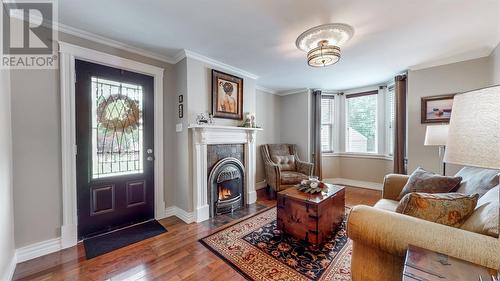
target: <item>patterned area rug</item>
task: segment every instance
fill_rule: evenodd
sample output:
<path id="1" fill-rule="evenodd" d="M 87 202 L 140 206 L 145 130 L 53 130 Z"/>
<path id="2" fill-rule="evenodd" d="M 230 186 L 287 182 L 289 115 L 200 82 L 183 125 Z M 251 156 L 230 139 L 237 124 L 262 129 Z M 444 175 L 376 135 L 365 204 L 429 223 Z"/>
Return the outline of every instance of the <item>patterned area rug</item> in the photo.
<path id="1" fill-rule="evenodd" d="M 276 227 L 276 208 L 272 208 L 217 232 L 200 240 L 200 242 L 210 249 L 248 279 L 253 280 L 323 280 L 350 281 L 350 264 L 352 249 L 351 241 L 347 238 L 345 228 L 345 219 L 337 231 L 336 235 L 318 249 L 312 249 L 307 244 L 282 234 Z"/>

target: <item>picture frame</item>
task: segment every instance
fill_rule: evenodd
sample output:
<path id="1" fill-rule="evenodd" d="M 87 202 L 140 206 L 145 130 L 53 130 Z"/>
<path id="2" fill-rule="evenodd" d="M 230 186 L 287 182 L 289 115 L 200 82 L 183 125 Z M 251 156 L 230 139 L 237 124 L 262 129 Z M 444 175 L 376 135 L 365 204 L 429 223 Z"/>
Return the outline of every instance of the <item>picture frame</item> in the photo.
<path id="1" fill-rule="evenodd" d="M 434 123 L 449 123 L 451 115 L 453 100 L 456 93 L 450 94 L 434 96 L 422 97 L 421 100 L 421 124 Z"/>
<path id="2" fill-rule="evenodd" d="M 242 120 L 243 118 L 243 78 L 242 78 L 226 73 L 212 69 L 212 113 L 214 117 L 219 118 Z"/>
<path id="3" fill-rule="evenodd" d="M 183 118 L 183 104 L 179 104 L 178 107 L 178 116 L 180 119 Z"/>

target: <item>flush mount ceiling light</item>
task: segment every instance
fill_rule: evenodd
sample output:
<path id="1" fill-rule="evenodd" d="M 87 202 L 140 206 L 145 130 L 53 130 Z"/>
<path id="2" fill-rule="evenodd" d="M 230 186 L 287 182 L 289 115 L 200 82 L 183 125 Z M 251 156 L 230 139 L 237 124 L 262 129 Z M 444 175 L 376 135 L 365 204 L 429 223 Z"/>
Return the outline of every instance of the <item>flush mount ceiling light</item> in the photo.
<path id="1" fill-rule="evenodd" d="M 341 53 L 340 47 L 352 37 L 354 33 L 354 31 L 352 27 L 348 25 L 339 23 L 333 23 L 331 24 L 325 24 L 314 27 L 304 32 L 297 38 L 296 43 L 297 48 L 303 51 L 307 52 L 307 58 L 309 66 L 317 67 L 326 66 L 334 64 L 340 59 Z"/>

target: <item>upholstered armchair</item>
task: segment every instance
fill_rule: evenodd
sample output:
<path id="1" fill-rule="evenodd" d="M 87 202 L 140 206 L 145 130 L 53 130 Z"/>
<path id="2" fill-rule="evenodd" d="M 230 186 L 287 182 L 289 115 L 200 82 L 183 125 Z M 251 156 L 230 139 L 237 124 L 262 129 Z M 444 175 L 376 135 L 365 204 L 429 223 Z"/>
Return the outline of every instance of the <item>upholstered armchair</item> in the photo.
<path id="1" fill-rule="evenodd" d="M 291 144 L 266 144 L 261 146 L 262 157 L 265 165 L 265 171 L 267 184 L 274 192 L 278 192 L 299 183 L 304 179 L 308 179 L 313 173 L 314 164 L 300 161 L 296 151 L 296 146 Z"/>

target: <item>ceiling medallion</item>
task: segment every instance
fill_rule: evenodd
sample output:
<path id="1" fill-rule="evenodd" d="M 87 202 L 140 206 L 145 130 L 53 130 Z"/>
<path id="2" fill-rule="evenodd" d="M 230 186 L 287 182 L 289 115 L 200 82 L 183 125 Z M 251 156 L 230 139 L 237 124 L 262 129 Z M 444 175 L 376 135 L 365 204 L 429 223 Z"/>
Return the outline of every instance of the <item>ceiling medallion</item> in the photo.
<path id="1" fill-rule="evenodd" d="M 314 27 L 304 32 L 297 38 L 296 43 L 297 48 L 303 51 L 307 52 L 307 60 L 309 65 L 315 67 L 320 67 L 334 64 L 339 61 L 341 54 L 340 47 L 349 40 L 353 36 L 354 32 L 353 28 L 349 25 L 338 23 L 333 23 L 331 24 L 325 24 Z"/>

